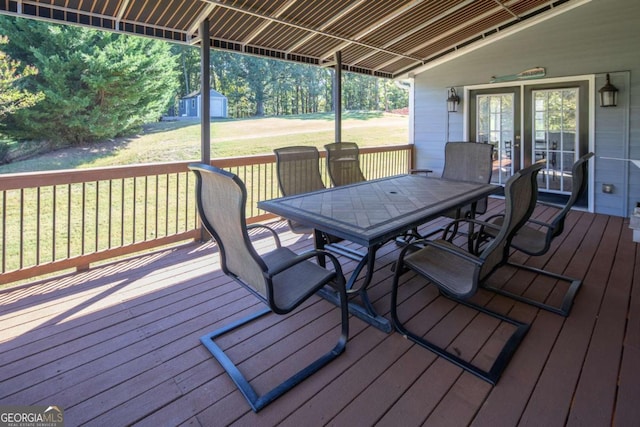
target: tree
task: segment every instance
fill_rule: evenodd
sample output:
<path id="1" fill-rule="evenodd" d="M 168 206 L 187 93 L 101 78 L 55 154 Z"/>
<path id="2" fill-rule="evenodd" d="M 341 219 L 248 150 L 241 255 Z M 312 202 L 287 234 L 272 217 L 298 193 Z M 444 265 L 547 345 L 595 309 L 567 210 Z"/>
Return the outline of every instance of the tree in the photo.
<path id="1" fill-rule="evenodd" d="M 21 82 L 27 77 L 38 74 L 37 68 L 28 65 L 21 68 L 21 61 L 14 60 L 4 52 L 0 50 L 0 123 L 6 116 L 14 113 L 19 110 L 33 106 L 44 98 L 44 94 L 41 92 L 33 93 L 20 87 Z M 5 36 L 0 36 L 0 45 L 4 45 L 8 43 L 8 38 Z"/>
<path id="2" fill-rule="evenodd" d="M 43 139 L 66 144 L 89 142 L 134 133 L 142 124 L 160 118 L 175 96 L 178 85 L 178 64 L 175 56 L 170 54 L 170 44 L 139 37 L 134 37 L 70 26 L 57 26 L 36 21 L 0 17 L 0 31 L 11 36 L 8 47 L 13 57 L 35 65 L 41 72 L 30 82 L 30 88 L 45 93 L 45 99 L 32 108 L 21 110 L 11 117 L 11 130 L 15 136 L 33 139 Z"/>

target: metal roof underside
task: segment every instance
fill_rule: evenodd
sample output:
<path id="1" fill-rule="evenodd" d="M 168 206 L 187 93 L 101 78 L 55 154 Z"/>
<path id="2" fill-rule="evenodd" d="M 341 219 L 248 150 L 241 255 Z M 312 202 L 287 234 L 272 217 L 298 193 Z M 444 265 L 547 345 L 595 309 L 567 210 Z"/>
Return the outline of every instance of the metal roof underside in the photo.
<path id="1" fill-rule="evenodd" d="M 199 27 L 204 20 L 209 20 L 209 44 L 215 49 L 324 66 L 334 66 L 334 53 L 341 50 L 343 70 L 390 78 L 397 77 L 417 68 L 455 54 L 466 47 L 495 38 L 502 32 L 522 26 L 536 18 L 554 14 L 559 10 L 580 2 L 580 0 L 276 0 L 107 0 L 101 1 L 79 0 L 0 0 L 0 13 L 53 22 L 87 26 L 105 30 L 151 37 L 186 44 L 200 44 Z"/>

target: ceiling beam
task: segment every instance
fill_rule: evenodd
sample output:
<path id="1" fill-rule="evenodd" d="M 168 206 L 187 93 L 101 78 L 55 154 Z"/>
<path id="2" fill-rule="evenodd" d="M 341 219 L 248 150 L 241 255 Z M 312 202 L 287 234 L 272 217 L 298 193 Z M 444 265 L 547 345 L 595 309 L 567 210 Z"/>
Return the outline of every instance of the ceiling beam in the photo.
<path id="1" fill-rule="evenodd" d="M 336 51 L 341 51 L 350 45 L 355 43 L 363 37 L 367 35 L 408 11 L 422 3 L 424 0 L 415 0 L 410 3 L 403 6 L 397 9 L 371 25 L 367 27 L 357 34 L 350 40 L 346 40 L 340 45 L 328 52 L 321 54 L 320 58 L 324 60 L 334 55 Z M 381 51 L 384 49 L 376 48 L 377 50 Z M 397 52 L 392 54 L 399 55 Z"/>
<path id="2" fill-rule="evenodd" d="M 494 0 L 498 5 L 513 16 L 513 17 L 518 18 L 517 14 L 510 9 L 506 4 L 506 1 L 504 4 L 502 1 L 498 0 Z"/>
<path id="3" fill-rule="evenodd" d="M 207 4 L 198 16 L 193 20 L 191 24 L 187 29 L 186 33 L 187 41 L 191 44 L 196 44 L 200 42 L 203 35 L 199 33 L 200 28 L 201 24 L 204 20 L 208 19 L 211 14 L 216 7 L 216 4 Z M 198 32 L 198 37 L 195 37 L 196 32 Z"/>
<path id="4" fill-rule="evenodd" d="M 128 6 L 130 2 L 130 0 L 124 0 L 121 4 L 117 11 L 115 18 L 116 24 L 116 29 L 120 30 L 120 27 L 121 21 Z"/>
<path id="5" fill-rule="evenodd" d="M 453 7 L 448 9 L 436 16 L 424 22 L 418 26 L 384 44 L 382 48 L 388 48 L 419 31 L 452 14 L 474 2 L 476 0 L 466 0 Z M 376 52 L 371 52 L 352 61 L 355 65 L 376 54 Z M 396 62 L 395 58 L 391 63 Z M 383 66 L 389 65 L 386 62 Z"/>

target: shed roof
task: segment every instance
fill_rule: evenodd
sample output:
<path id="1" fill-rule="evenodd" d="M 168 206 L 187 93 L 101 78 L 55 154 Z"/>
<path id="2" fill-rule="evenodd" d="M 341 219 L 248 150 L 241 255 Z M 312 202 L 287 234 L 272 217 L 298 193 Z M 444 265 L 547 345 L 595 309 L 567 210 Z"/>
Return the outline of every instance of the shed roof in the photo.
<path id="1" fill-rule="evenodd" d="M 105 0 L 100 2 L 76 0 L 0 0 L 0 13 L 58 22 L 83 25 L 106 30 L 147 36 L 187 44 L 199 44 L 202 38 L 199 33 L 200 23 L 208 19 L 208 33 L 205 37 L 212 48 L 323 66 L 333 66 L 335 52 L 341 51 L 343 70 L 391 78 L 401 77 L 431 62 L 454 56 L 471 47 L 496 39 L 505 34 L 585 3 L 591 0 L 291 0 Z"/>
<path id="2" fill-rule="evenodd" d="M 217 91 L 213 89 L 210 89 L 210 96 L 218 97 L 222 98 L 226 98 L 226 96 Z M 200 91 L 198 90 L 199 91 L 194 91 L 184 96 L 183 98 L 191 98 L 196 97 L 200 95 Z"/>

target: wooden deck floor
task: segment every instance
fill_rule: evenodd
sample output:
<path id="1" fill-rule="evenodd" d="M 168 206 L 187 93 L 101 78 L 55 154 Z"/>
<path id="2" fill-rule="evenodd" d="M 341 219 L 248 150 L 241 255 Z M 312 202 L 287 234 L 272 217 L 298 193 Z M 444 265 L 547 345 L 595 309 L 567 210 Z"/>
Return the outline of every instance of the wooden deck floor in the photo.
<path id="1" fill-rule="evenodd" d="M 575 426 L 638 425 L 640 412 L 640 252 L 625 219 L 571 211 L 565 232 L 554 245 L 553 254 L 534 259 L 514 254 L 514 259 L 585 279 L 570 316 L 565 318 L 481 290 L 475 300 L 532 325 L 499 383 L 494 387 L 404 339 L 399 333 L 385 334 L 352 316 L 350 339 L 345 354 L 256 415 L 225 373 L 199 341 L 200 336 L 241 315 L 259 309 L 255 299 L 220 272 L 215 246 L 209 243 L 168 250 L 52 280 L 0 291 L 0 405 L 57 405 L 64 409 L 66 425 L 182 425 L 297 426 L 334 425 L 338 426 L 379 425 Z M 247 328 L 222 339 L 222 344 L 259 391 L 274 384 L 301 362 L 333 345 L 338 333 L 339 311 L 323 299 L 314 297 L 289 316 L 270 315 Z M 500 329 L 489 323 L 472 321 L 469 310 L 440 297 L 424 281 L 407 274 L 401 287 L 401 316 L 465 355 L 472 351 L 467 343 L 501 335 Z M 388 317 L 391 264 L 398 253 L 394 243 L 382 248 L 370 295 L 376 308 Z M 548 279 L 506 266 L 495 273 L 491 281 L 521 288 L 541 298 L 551 288 Z M 284 243 L 300 250 L 311 248 L 311 240 L 288 232 L 285 224 L 277 223 Z M 548 218 L 551 209 L 539 207 L 534 216 Z M 503 202 L 491 199 L 490 209 L 497 212 Z M 487 349 L 475 355 L 480 364 Z M 267 243 L 259 238 L 256 244 L 264 247 Z M 347 272 L 354 265 L 344 261 Z"/>

